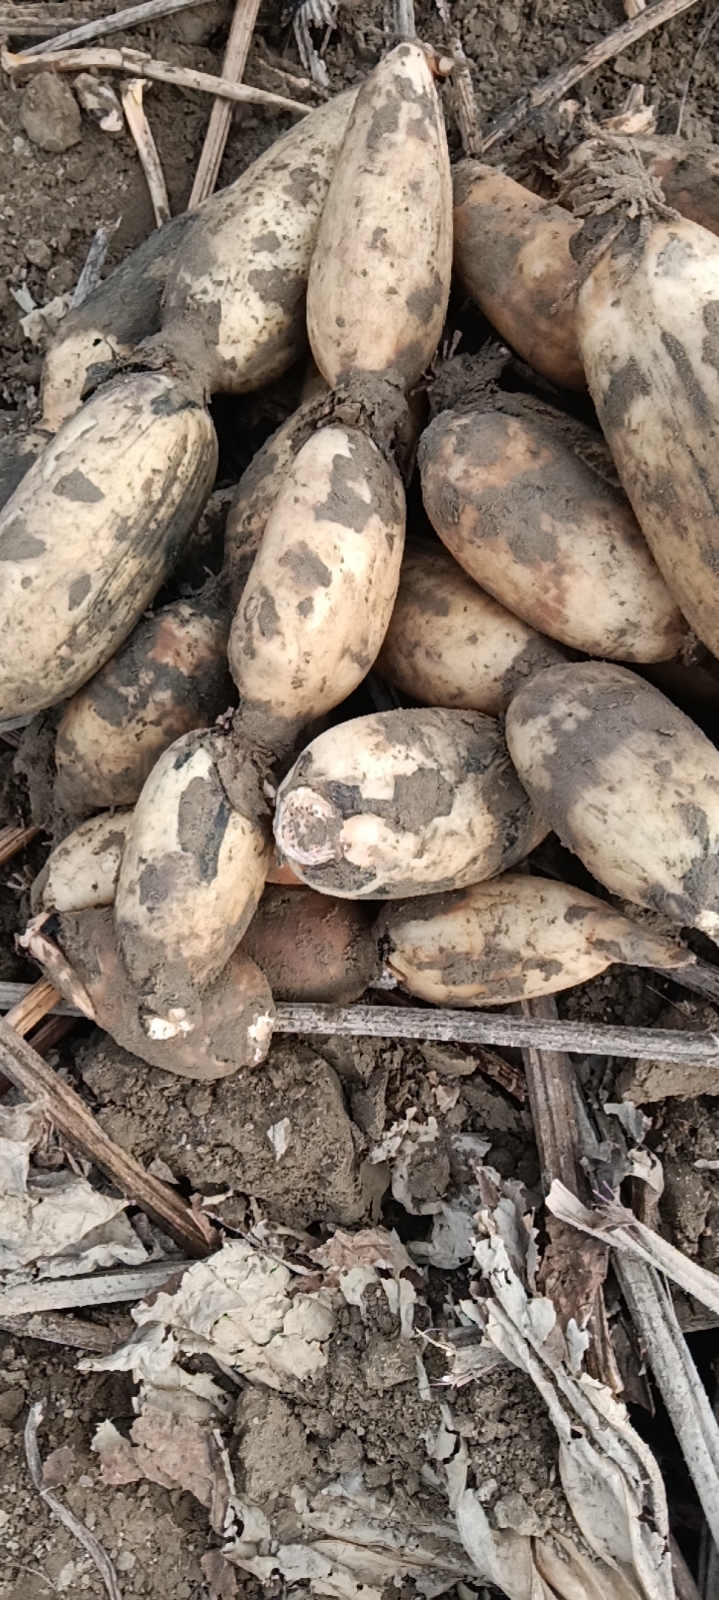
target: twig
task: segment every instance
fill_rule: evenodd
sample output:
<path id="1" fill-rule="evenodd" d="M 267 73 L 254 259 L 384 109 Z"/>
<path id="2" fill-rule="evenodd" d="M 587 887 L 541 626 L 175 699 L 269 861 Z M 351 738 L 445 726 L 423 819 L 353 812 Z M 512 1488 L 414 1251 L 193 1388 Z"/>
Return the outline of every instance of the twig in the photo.
<path id="1" fill-rule="evenodd" d="M 73 46 L 162 17 L 198 5 L 198 0 L 144 0 L 144 3 L 136 5 L 91 21 L 82 23 L 56 38 L 47 40 L 30 48 L 29 55 L 44 55 L 59 47 Z"/>
<path id="2" fill-rule="evenodd" d="M 43 830 L 39 827 L 35 826 L 10 825 L 0 830 L 0 865 L 9 860 Z"/>
<path id="3" fill-rule="evenodd" d="M 192 210 L 213 192 L 218 177 L 232 118 L 232 106 L 226 101 L 216 99 L 212 109 L 203 147 L 187 209 Z M 238 83 L 243 76 L 261 0 L 236 0 L 235 8 L 222 68 L 222 77 Z"/>
<path id="4" fill-rule="evenodd" d="M 119 226 L 121 218 L 119 216 L 117 221 L 107 227 L 98 226 L 90 245 L 87 255 L 71 297 L 70 310 L 78 309 L 97 286 L 112 236 Z"/>
<path id="5" fill-rule="evenodd" d="M 662 25 L 696 4 L 698 0 L 655 0 L 652 4 L 584 52 L 571 63 L 554 72 L 521 96 L 514 105 L 492 122 L 486 130 L 482 145 L 483 154 L 528 121 L 540 108 L 562 99 L 576 83 L 633 44 L 654 28 Z"/>
<path id="6" fill-rule="evenodd" d="M 696 50 L 689 69 L 681 100 L 676 129 L 676 136 L 680 135 L 689 90 L 698 60 L 703 49 L 707 42 L 716 22 L 719 17 L 719 7 L 711 15 L 700 34 Z"/>
<path id="7" fill-rule="evenodd" d="M 43 39 L 53 29 L 59 34 L 69 27 L 81 26 L 81 19 L 62 13 L 56 17 L 46 14 L 53 9 L 48 4 L 34 7 L 0 6 L 0 34 L 4 37 L 32 37 L 37 36 Z"/>
<path id="8" fill-rule="evenodd" d="M 156 224 L 158 228 L 170 219 L 171 214 L 166 186 L 158 152 L 143 105 L 143 94 L 145 83 L 144 78 L 132 78 L 124 87 L 121 93 L 122 106 L 127 124 L 136 147 L 149 192 Z"/>
<path id="9" fill-rule="evenodd" d="M 194 90 L 241 103 L 259 104 L 305 116 L 311 108 L 305 104 L 244 84 L 233 83 L 210 74 L 153 59 L 145 53 L 127 49 L 91 48 L 37 57 L 27 54 L 15 55 L 3 48 L 1 58 L 3 70 L 15 79 L 41 71 L 77 72 L 83 70 L 112 70 L 171 84 L 181 89 Z"/>
<path id="10" fill-rule="evenodd" d="M 6 1021 L 0 1019 L 0 1067 L 11 1083 L 29 1098 L 42 1101 L 50 1118 L 61 1133 L 111 1179 L 121 1193 L 138 1205 L 190 1255 L 203 1257 L 210 1253 L 211 1247 L 207 1235 L 188 1205 L 168 1186 L 146 1172 L 138 1162 L 109 1138 L 83 1101 Z"/>
<path id="11" fill-rule="evenodd" d="M 401 1008 L 357 1005 L 345 1008 L 320 1005 L 277 1003 L 275 1031 L 284 1034 L 320 1034 L 432 1040 L 512 1048 L 535 1047 L 585 1055 L 612 1056 L 678 1062 L 694 1060 L 719 1069 L 719 1034 L 568 1022 L 544 1022 L 472 1010 Z M 0 981 L 0 1011 L 14 1004 L 30 986 Z M 80 1017 L 88 1014 L 65 1001 L 52 1008 L 59 1015 Z"/>
<path id="12" fill-rule="evenodd" d="M 0 1317 L 54 1312 L 76 1308 L 85 1309 L 96 1305 L 135 1302 L 158 1290 L 177 1274 L 193 1264 L 189 1259 L 148 1263 L 142 1267 L 110 1273 L 39 1281 L 14 1286 L 0 1291 Z"/>
<path id="13" fill-rule="evenodd" d="M 45 1401 L 38 1401 L 31 1406 L 25 1426 L 24 1436 L 25 1450 L 29 1472 L 37 1492 L 64 1527 L 80 1542 L 92 1560 L 100 1574 L 110 1600 L 122 1600 L 114 1568 L 107 1552 L 90 1531 L 53 1492 L 44 1486 L 42 1462 L 37 1441 L 37 1430 L 43 1418 Z"/>

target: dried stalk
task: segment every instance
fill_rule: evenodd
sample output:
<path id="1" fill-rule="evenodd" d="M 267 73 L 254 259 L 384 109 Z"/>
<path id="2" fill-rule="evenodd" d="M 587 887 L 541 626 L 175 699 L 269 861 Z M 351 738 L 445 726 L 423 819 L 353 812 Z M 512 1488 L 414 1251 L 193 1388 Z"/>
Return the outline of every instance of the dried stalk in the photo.
<path id="1" fill-rule="evenodd" d="M 548 1191 L 554 1179 L 559 1179 L 573 1192 L 578 1192 L 579 1175 L 578 1154 L 581 1144 L 572 1089 L 573 1071 L 567 1055 L 562 1051 L 530 1045 L 522 1049 L 531 1112 L 537 1144 L 544 1187 Z M 557 1024 L 557 1008 L 552 996 L 522 1002 L 522 1015 L 528 1019 Z"/>
<path id="2" fill-rule="evenodd" d="M 187 209 L 192 210 L 213 192 L 217 181 L 232 119 L 232 107 L 227 101 L 216 99 L 212 109 L 203 147 Z M 261 0 L 236 0 L 235 8 L 222 68 L 222 78 L 239 83 L 243 77 Z"/>
<path id="3" fill-rule="evenodd" d="M 176 1241 L 188 1255 L 205 1257 L 211 1249 L 207 1234 L 189 1207 L 171 1188 L 146 1172 L 138 1162 L 109 1138 L 83 1101 L 4 1020 L 0 1020 L 0 1067 L 11 1083 L 29 1098 L 43 1103 L 50 1118 L 60 1132 L 104 1173 L 128 1199 L 139 1206 Z"/>
<path id="4" fill-rule="evenodd" d="M 51 6 L 21 7 L 10 5 L 0 5 L 0 35 L 4 37 L 37 37 L 44 40 L 49 31 L 54 29 L 59 35 L 70 26 L 81 26 L 81 19 L 61 13 L 56 17 L 46 14 L 52 10 Z"/>
<path id="5" fill-rule="evenodd" d="M 356 1005 L 344 1008 L 321 1005 L 277 1003 L 275 1031 L 282 1034 L 318 1034 L 410 1039 L 512 1048 L 532 1047 L 580 1054 L 682 1062 L 690 1059 L 717 1068 L 719 1085 L 719 1034 L 566 1022 L 544 1022 L 481 1011 Z M 28 986 L 0 981 L 0 1011 L 16 1003 L 27 991 Z M 52 1011 L 63 1016 L 85 1017 L 86 1013 L 66 1002 L 60 1002 Z"/>
<path id="6" fill-rule="evenodd" d="M 93 39 L 105 36 L 117 31 L 122 31 L 149 21 L 153 21 L 181 10 L 198 5 L 198 0 L 145 0 L 142 3 L 73 27 L 58 38 L 50 39 L 32 47 L 28 53 L 34 56 L 45 55 L 57 48 L 73 47 Z"/>
<path id="7" fill-rule="evenodd" d="M 613 1260 L 621 1288 L 655 1377 L 693 1482 L 715 1545 L 719 1546 L 719 1425 L 678 1323 L 671 1300 L 658 1273 L 645 1263 L 618 1252 Z"/>
<path id="8" fill-rule="evenodd" d="M 24 1037 L 57 1005 L 61 998 L 59 991 L 45 978 L 38 980 L 7 1014 L 5 1020 L 5 1026 L 12 1027 L 19 1036 Z"/>
<path id="9" fill-rule="evenodd" d="M 74 1309 L 84 1309 L 103 1304 L 134 1303 L 157 1291 L 193 1263 L 188 1259 L 150 1263 L 142 1267 L 109 1273 L 45 1280 L 17 1285 L 0 1291 L 0 1317 L 30 1315 Z"/>
<path id="10" fill-rule="evenodd" d="M 18 1338 L 39 1340 L 82 1351 L 88 1354 L 108 1355 L 118 1346 L 118 1330 L 103 1325 L 90 1323 L 69 1316 L 49 1315 L 0 1316 L 0 1329 Z"/>
<path id="11" fill-rule="evenodd" d="M 693 6 L 698 0 L 655 0 L 652 4 L 584 52 L 572 62 L 554 72 L 521 96 L 510 108 L 491 123 L 485 133 L 482 145 L 483 154 L 528 122 L 539 109 L 562 99 L 575 84 L 645 36 L 650 31 L 662 25 Z"/>
<path id="12" fill-rule="evenodd" d="M 42 1462 L 37 1441 L 37 1430 L 44 1414 L 44 1400 L 32 1405 L 25 1425 L 24 1440 L 28 1468 L 35 1488 L 57 1520 L 80 1542 L 93 1561 L 102 1578 L 109 1600 L 122 1600 L 114 1568 L 107 1552 L 90 1531 L 53 1492 L 44 1486 Z"/>
<path id="13" fill-rule="evenodd" d="M 136 147 L 146 180 L 157 228 L 170 220 L 171 215 L 166 185 L 158 152 L 143 105 L 144 78 L 132 78 L 124 87 L 121 93 L 122 106 L 127 124 Z"/>
<path id="14" fill-rule="evenodd" d="M 0 829 L 0 865 L 4 864 L 23 848 L 43 830 L 36 826 L 10 825 Z"/>
<path id="15" fill-rule="evenodd" d="M 303 116 L 311 109 L 305 104 L 248 85 L 235 83 L 206 73 L 153 59 L 145 53 L 128 49 L 89 48 L 32 58 L 28 53 L 16 55 L 3 48 L 0 59 L 4 71 L 16 80 L 40 71 L 78 72 L 85 70 L 115 71 L 173 85 L 178 88 L 206 93 L 240 103 L 258 104 Z"/>
<path id="16" fill-rule="evenodd" d="M 719 1084 L 719 1035 L 569 1022 L 544 1022 L 477 1011 L 359 1006 L 345 1008 L 287 1003 L 278 1004 L 275 1031 L 279 1033 L 309 1033 L 452 1041 L 469 1044 L 486 1044 L 498 1047 L 532 1047 L 591 1055 L 617 1055 L 636 1059 L 697 1060 L 717 1067 Z"/>

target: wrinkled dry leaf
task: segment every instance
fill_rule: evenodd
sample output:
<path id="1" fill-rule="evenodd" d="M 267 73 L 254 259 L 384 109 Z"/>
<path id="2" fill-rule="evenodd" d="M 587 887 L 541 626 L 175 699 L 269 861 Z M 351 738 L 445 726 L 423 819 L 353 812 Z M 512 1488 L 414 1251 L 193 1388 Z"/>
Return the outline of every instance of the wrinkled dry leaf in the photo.
<path id="1" fill-rule="evenodd" d="M 527 1292 L 521 1260 L 522 1242 L 515 1195 L 513 1205 L 504 1200 L 493 1208 L 483 1207 L 478 1220 L 486 1236 L 475 1245 L 475 1258 L 494 1295 L 485 1303 L 487 1341 L 529 1375 L 543 1399 L 558 1436 L 560 1476 L 567 1500 L 591 1559 L 603 1569 L 597 1593 L 611 1600 L 673 1600 L 674 1591 L 668 1547 L 668 1520 L 664 1486 L 654 1458 L 630 1424 L 625 1407 L 600 1383 L 571 1367 L 569 1351 L 550 1300 Z M 531 1555 L 531 1568 L 527 1568 L 528 1553 L 515 1544 L 520 1535 L 506 1533 L 497 1540 L 473 1491 L 464 1489 L 458 1499 L 458 1524 L 475 1564 L 490 1563 L 487 1573 L 514 1600 L 543 1600 L 547 1591 Z M 576 1585 L 566 1590 L 567 1600 L 578 1592 Z"/>
<path id="2" fill-rule="evenodd" d="M 65 1169 L 53 1171 L 31 1169 L 30 1156 L 46 1135 L 46 1118 L 39 1103 L 0 1109 L 0 1210 L 3 1219 L 0 1243 L 0 1272 L 17 1274 L 32 1266 L 41 1277 L 65 1277 L 119 1264 L 134 1265 L 146 1262 L 147 1253 L 125 1215 L 127 1201 L 98 1193 L 83 1176 Z"/>
<path id="3" fill-rule="evenodd" d="M 261 1508 L 240 1505 L 242 1537 L 224 1548 L 225 1557 L 266 1584 L 278 1574 L 289 1584 L 306 1581 L 312 1593 L 342 1600 L 378 1600 L 411 1578 L 418 1592 L 430 1600 L 459 1580 L 478 1577 L 463 1549 L 453 1520 L 425 1523 L 419 1510 L 412 1515 L 411 1526 L 395 1506 L 363 1490 L 360 1476 L 355 1479 L 344 1478 L 316 1494 L 294 1495 L 303 1531 L 302 1543 L 281 1545 L 269 1555 L 271 1527 Z"/>
<path id="4" fill-rule="evenodd" d="M 292 1273 L 287 1265 L 238 1239 L 226 1242 L 219 1252 L 187 1269 L 175 1293 L 159 1292 L 150 1304 L 143 1302 L 132 1309 L 140 1333 L 113 1355 L 82 1364 L 85 1370 L 130 1370 L 142 1384 L 144 1399 L 176 1414 L 192 1414 L 198 1422 L 227 1407 L 224 1395 L 205 1374 L 187 1374 L 177 1365 L 176 1356 L 210 1354 L 220 1366 L 277 1389 L 292 1388 L 327 1365 L 326 1344 L 334 1328 L 336 1295 L 327 1290 L 289 1295 Z"/>
<path id="5" fill-rule="evenodd" d="M 362 1229 L 352 1235 L 338 1228 L 327 1242 L 310 1253 L 310 1257 L 326 1270 L 326 1283 L 339 1282 L 341 1274 L 356 1266 L 379 1267 L 392 1272 L 395 1276 L 412 1267 L 412 1262 L 405 1248 L 394 1230 L 390 1232 L 382 1228 Z"/>

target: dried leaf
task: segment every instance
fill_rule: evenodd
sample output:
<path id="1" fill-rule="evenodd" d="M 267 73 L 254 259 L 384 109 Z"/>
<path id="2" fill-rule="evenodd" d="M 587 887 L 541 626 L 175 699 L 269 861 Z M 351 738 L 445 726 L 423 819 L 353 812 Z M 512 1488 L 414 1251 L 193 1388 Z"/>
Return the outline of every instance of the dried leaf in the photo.
<path id="1" fill-rule="evenodd" d="M 30 1158 L 46 1134 L 46 1120 L 41 1105 L 35 1104 L 0 1109 L 0 1207 L 3 1217 L 3 1235 L 0 1241 L 0 1271 L 8 1273 L 32 1266 L 43 1276 L 65 1277 L 116 1264 L 136 1265 L 147 1261 L 145 1249 L 124 1214 L 127 1203 L 123 1198 L 112 1198 L 95 1190 L 83 1175 L 66 1170 L 31 1169 Z"/>
<path id="2" fill-rule="evenodd" d="M 635 1217 L 632 1211 L 615 1201 L 598 1211 L 586 1207 L 558 1180 L 552 1184 L 546 1201 L 547 1207 L 554 1216 L 583 1232 L 629 1253 L 665 1274 L 688 1293 L 719 1316 L 719 1277 L 698 1265 Z"/>

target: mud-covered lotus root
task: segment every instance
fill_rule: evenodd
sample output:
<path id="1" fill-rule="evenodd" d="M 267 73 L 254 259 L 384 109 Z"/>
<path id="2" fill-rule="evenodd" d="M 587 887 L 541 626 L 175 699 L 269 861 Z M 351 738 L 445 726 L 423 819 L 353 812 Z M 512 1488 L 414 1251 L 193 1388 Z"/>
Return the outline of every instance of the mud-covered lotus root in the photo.
<path id="1" fill-rule="evenodd" d="M 248 393 L 284 373 L 306 348 L 305 296 L 310 261 L 330 180 L 356 93 L 349 90 L 309 113 L 256 160 L 235 183 L 200 206 L 169 271 L 164 296 L 159 346 L 177 359 L 186 359 L 212 392 Z"/>
<path id="2" fill-rule="evenodd" d="M 316 430 L 317 402 L 312 400 L 298 408 L 272 435 L 257 452 L 241 477 L 227 517 L 224 541 L 224 570 L 228 580 L 232 609 L 236 610 L 265 530 L 268 520 L 286 476 L 300 450 Z"/>
<path id="3" fill-rule="evenodd" d="M 426 706 L 472 709 L 496 716 L 505 711 L 514 692 L 533 674 L 564 659 L 564 653 L 481 590 L 442 547 L 427 540 L 415 540 L 405 551 L 396 602 L 377 664 L 378 670 L 389 682 Z"/>
<path id="4" fill-rule="evenodd" d="M 459 414 L 445 410 L 430 425 L 420 441 L 419 456 L 424 504 L 436 532 L 461 566 L 502 605 L 544 635 L 589 654 L 643 663 L 672 659 L 679 652 L 688 628 L 653 558 L 624 494 L 604 481 L 556 436 L 549 421 L 487 411 Z"/>
<path id="5" fill-rule="evenodd" d="M 333 899 L 305 887 L 267 885 L 257 910 L 242 941 L 242 950 L 257 963 L 267 978 L 276 999 L 345 1005 L 359 998 L 378 971 L 378 956 L 369 907 L 346 900 Z"/>
<path id="6" fill-rule="evenodd" d="M 141 340 L 159 330 L 162 295 L 167 274 L 187 230 L 196 224 L 197 212 L 181 212 L 151 234 L 97 285 L 79 307 L 71 308 L 61 322 L 45 356 L 41 378 L 42 425 L 53 432 L 80 407 L 84 391 L 108 380 Z"/>
<path id="7" fill-rule="evenodd" d="M 494 875 L 522 859 L 547 832 L 515 774 L 498 724 L 480 713 L 429 709 L 380 713 L 346 722 L 320 735 L 304 751 L 280 787 L 274 825 L 278 847 L 300 879 L 321 892 L 348 898 L 395 898 L 453 889 Z"/>
<path id="8" fill-rule="evenodd" d="M 58 728 L 55 753 L 58 775 L 55 792 L 57 804 L 73 815 L 104 807 L 134 805 L 158 755 L 185 731 L 210 725 L 235 699 L 225 659 L 230 620 L 227 600 L 216 580 L 211 580 L 196 598 L 176 601 L 139 623 L 121 649 L 67 705 Z"/>
<path id="9" fill-rule="evenodd" d="M 614 963 L 669 968 L 691 966 L 695 958 L 673 942 L 626 918 L 609 905 L 571 886 L 533 876 L 505 874 L 493 880 L 450 893 L 385 906 L 378 919 L 377 932 L 388 968 L 413 995 L 436 1004 L 481 1006 L 507 1003 L 554 993 L 588 981 Z"/>
<path id="10" fill-rule="evenodd" d="M 262 818 L 262 799 L 257 788 L 255 811 L 249 802 L 243 815 L 231 805 L 217 767 L 226 747 L 222 735 L 208 731 L 185 734 L 161 755 L 142 790 L 128 832 L 115 898 L 115 923 L 120 951 L 128 973 L 144 1002 L 148 1029 L 163 1027 L 170 1011 L 183 1006 L 187 989 L 202 989 L 219 975 L 244 933 L 259 900 L 271 855 L 271 839 Z M 252 782 L 247 782 L 248 801 L 253 799 Z"/>
<path id="11" fill-rule="evenodd" d="M 334 426 L 320 428 L 302 447 L 284 478 L 232 625 L 228 650 L 231 669 L 239 690 L 242 724 L 251 740 L 280 752 L 293 750 L 301 727 L 339 704 L 359 685 L 377 657 L 397 593 L 404 540 L 405 500 L 401 478 L 368 436 L 357 429 Z"/>
<path id="12" fill-rule="evenodd" d="M 209 413 L 174 379 L 159 373 L 137 373 L 104 386 L 63 426 L 33 463 L 0 514 L 0 718 L 42 710 L 70 696 L 87 681 L 121 645 L 156 594 L 207 499 L 217 466 L 217 441 Z"/>
<path id="13" fill-rule="evenodd" d="M 309 339 L 318 368 L 331 386 L 352 372 L 380 375 L 391 374 L 407 389 L 416 382 L 435 352 L 442 331 L 450 288 L 452 243 L 451 182 L 444 117 L 425 53 L 416 43 L 405 42 L 397 46 L 370 74 L 359 91 L 327 196 L 309 274 L 307 312 Z"/>
<path id="14" fill-rule="evenodd" d="M 575 329 L 575 298 L 573 292 L 578 268 L 572 254 L 572 240 L 583 224 L 561 207 L 539 197 L 497 169 L 471 159 L 458 162 L 452 169 L 454 196 L 454 270 L 457 278 L 509 345 L 536 370 L 556 384 L 580 391 L 586 385 Z"/>
<path id="15" fill-rule="evenodd" d="M 665 582 L 694 631 L 715 655 L 719 652 L 719 462 L 716 447 L 716 420 L 719 413 L 719 239 L 689 220 L 661 221 L 646 229 L 639 250 L 625 229 L 595 265 L 578 295 L 577 331 L 591 395 L 624 488 Z"/>
<path id="16" fill-rule="evenodd" d="M 31 905 L 33 912 L 43 910 L 72 911 L 112 904 L 129 822 L 132 814 L 128 809 L 89 818 L 72 832 L 51 852 L 45 865 L 34 881 L 31 890 Z"/>
<path id="17" fill-rule="evenodd" d="M 77 1005 L 124 1048 L 149 1064 L 186 1078 L 209 1081 L 258 1065 L 266 1056 L 272 1037 L 274 1009 L 269 985 L 259 968 L 240 950 L 235 951 L 218 977 L 200 992 L 185 990 L 185 1005 L 166 1018 L 164 1025 L 148 1029 L 146 1009 L 120 958 L 111 909 L 99 909 L 59 915 L 51 920 L 52 940 L 31 927 L 23 942 L 67 1000 Z"/>
<path id="18" fill-rule="evenodd" d="M 525 787 L 551 827 L 601 884 L 624 898 L 662 913 L 676 924 L 697 927 L 715 938 L 719 935 L 719 753 L 692 721 L 652 686 L 628 670 L 605 663 L 580 663 L 539 674 L 516 695 L 507 713 L 506 734 L 511 755 Z"/>

